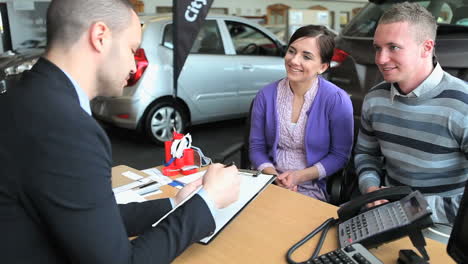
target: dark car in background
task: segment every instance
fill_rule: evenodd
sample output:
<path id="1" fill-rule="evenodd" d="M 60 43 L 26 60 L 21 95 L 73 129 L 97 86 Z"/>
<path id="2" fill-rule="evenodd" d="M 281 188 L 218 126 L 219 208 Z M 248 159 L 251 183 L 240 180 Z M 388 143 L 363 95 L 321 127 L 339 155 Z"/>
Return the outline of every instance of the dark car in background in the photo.
<path id="1" fill-rule="evenodd" d="M 29 40 L 22 43 L 21 44 L 18 49 L 8 51 L 0 54 L 0 94 L 5 93 L 9 87 L 12 87 L 13 83 L 20 78 L 21 74 L 25 71 L 31 69 L 45 50 L 45 42 L 37 40 Z"/>
<path id="2" fill-rule="evenodd" d="M 353 103 L 355 120 L 355 133 L 359 130 L 362 101 L 368 90 L 383 80 L 382 76 L 374 62 L 373 38 L 378 22 L 384 11 L 388 9 L 391 5 L 403 1 L 387 0 L 371 0 L 363 9 L 342 31 L 336 39 L 336 47 L 335 52 L 328 75 L 328 79 L 346 91 L 351 97 Z M 438 60 L 444 70 L 461 79 L 468 81 L 468 0 L 413 0 L 409 2 L 416 2 L 427 8 L 437 19 L 439 25 L 437 33 L 435 52 Z"/>

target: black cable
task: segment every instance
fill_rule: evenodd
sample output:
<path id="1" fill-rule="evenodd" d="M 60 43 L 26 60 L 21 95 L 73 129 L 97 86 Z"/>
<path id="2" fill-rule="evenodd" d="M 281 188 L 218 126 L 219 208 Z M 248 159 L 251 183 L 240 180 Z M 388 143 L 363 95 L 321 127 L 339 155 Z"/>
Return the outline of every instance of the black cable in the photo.
<path id="1" fill-rule="evenodd" d="M 315 259 L 318 255 L 322 247 L 327 234 L 331 226 L 332 226 L 336 223 L 335 219 L 331 218 L 334 221 L 332 221 L 324 227 L 324 229 L 321 234 L 318 244 L 316 247 L 312 256 L 309 260 Z"/>
<path id="2" fill-rule="evenodd" d="M 286 255 L 286 259 L 289 264 L 299 264 L 306 263 L 311 260 L 317 257 L 318 253 L 319 253 L 325 239 L 327 233 L 330 227 L 332 226 L 336 223 L 336 219 L 333 218 L 329 218 L 323 223 L 304 238 L 292 246 L 288 251 Z M 291 256 L 295 250 L 301 246 L 306 242 L 316 235 L 317 233 L 323 230 L 324 228 L 324 230 L 321 235 L 319 242 L 311 257 L 307 260 L 303 262 L 298 263 L 292 260 Z"/>

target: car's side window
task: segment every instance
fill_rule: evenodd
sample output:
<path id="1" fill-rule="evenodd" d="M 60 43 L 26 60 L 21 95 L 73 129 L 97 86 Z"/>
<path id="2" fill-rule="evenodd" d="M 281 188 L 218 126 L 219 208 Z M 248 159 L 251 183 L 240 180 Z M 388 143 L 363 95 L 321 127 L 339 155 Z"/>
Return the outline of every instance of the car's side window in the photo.
<path id="1" fill-rule="evenodd" d="M 231 21 L 226 21 L 226 24 L 235 48 L 236 54 L 240 55 L 271 56 L 280 56 L 280 50 L 275 42 L 262 32 L 248 25 L 242 23 Z"/>
<path id="2" fill-rule="evenodd" d="M 439 8 L 432 14 L 436 17 L 438 25 L 439 24 L 450 24 L 450 21 L 453 17 L 453 12 L 451 6 L 446 3 L 441 3 Z M 432 4 L 428 3 L 427 6 L 423 1 L 421 5 L 425 7 L 429 10 L 431 10 L 434 12 L 431 8 L 430 5 Z"/>
<path id="3" fill-rule="evenodd" d="M 204 24 L 200 30 L 195 40 L 191 49 L 190 53 L 207 54 L 225 54 L 224 48 L 219 30 L 217 24 L 216 20 L 206 20 Z M 167 24 L 164 30 L 163 43 L 164 46 L 172 49 L 173 47 L 172 24 Z"/>
<path id="4" fill-rule="evenodd" d="M 163 38 L 163 46 L 167 47 L 168 48 L 173 49 L 173 35 L 172 24 L 167 24 L 164 29 Z"/>
<path id="5" fill-rule="evenodd" d="M 383 1 L 383 4 L 374 4 L 372 3 L 366 6 L 346 27 L 342 32 L 343 36 L 362 37 L 373 37 L 379 20 L 385 10 L 387 10 L 392 5 L 393 1 Z M 416 2 L 431 11 L 436 18 L 439 24 L 445 24 L 468 25 L 468 0 L 453 1 L 458 5 L 450 5 L 447 3 L 452 1 L 426 0 L 410 0 L 410 2 Z"/>
<path id="6" fill-rule="evenodd" d="M 376 28 L 379 20 L 384 11 L 389 6 L 385 4 L 378 5 L 371 3 L 369 5 L 365 6 L 363 10 L 358 13 L 357 17 L 350 22 L 343 30 L 342 33 L 344 36 L 363 37 L 373 37 Z"/>
<path id="7" fill-rule="evenodd" d="M 453 14 L 451 24 L 459 25 L 464 26 L 468 26 L 468 1 L 465 1 L 465 5 L 457 7 L 454 11 Z"/>

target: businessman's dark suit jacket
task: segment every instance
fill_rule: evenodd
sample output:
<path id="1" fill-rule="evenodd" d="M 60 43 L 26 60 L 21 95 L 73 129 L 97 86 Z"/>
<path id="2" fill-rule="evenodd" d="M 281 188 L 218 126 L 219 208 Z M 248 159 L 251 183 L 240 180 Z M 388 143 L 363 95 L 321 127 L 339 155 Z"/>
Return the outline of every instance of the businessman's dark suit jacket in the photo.
<path id="1" fill-rule="evenodd" d="M 16 263 L 82 263 L 87 264 L 100 263 L 107 264 L 130 263 L 168 263 L 193 242 L 202 238 L 214 230 L 215 223 L 205 202 L 198 194 L 154 229 L 150 225 L 172 208 L 168 199 L 118 206 L 115 201 L 111 187 L 111 150 L 109 141 L 104 131 L 80 106 L 77 94 L 71 82 L 61 70 L 45 59 L 40 59 L 30 72 L 25 73 L 19 84 L 0 96 L 0 262 L 9 264 Z M 138 235 L 138 239 L 129 242 L 128 237 Z"/>

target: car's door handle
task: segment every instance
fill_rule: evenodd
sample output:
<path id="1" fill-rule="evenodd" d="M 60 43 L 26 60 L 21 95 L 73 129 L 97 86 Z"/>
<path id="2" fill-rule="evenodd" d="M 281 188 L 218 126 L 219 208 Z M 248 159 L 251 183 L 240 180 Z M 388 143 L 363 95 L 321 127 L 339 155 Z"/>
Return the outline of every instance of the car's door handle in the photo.
<path id="1" fill-rule="evenodd" d="M 252 70 L 253 69 L 253 65 L 249 64 L 243 64 L 242 67 L 243 70 Z"/>

